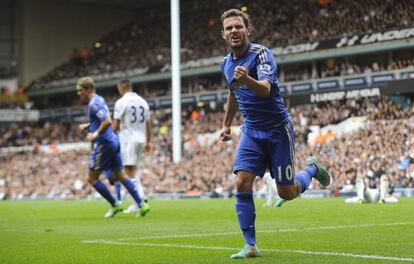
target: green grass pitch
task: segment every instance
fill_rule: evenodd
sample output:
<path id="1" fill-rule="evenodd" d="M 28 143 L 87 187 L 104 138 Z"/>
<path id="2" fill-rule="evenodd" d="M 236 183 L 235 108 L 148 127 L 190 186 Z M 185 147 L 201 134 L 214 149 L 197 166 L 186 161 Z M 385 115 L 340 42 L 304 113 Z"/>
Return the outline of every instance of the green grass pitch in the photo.
<path id="1" fill-rule="evenodd" d="M 150 200 L 152 210 L 146 217 L 141 218 L 134 215 L 120 214 L 111 220 L 102 218 L 108 207 L 104 201 L 0 201 L 0 263 L 100 263 L 201 263 L 233 263 L 237 262 L 264 263 L 414 263 L 414 198 L 401 199 L 399 204 L 375 204 L 353 205 L 345 204 L 342 198 L 329 198 L 327 199 L 300 199 L 286 203 L 280 208 L 262 208 L 263 200 L 256 200 L 257 217 L 256 224 L 258 246 L 262 251 L 262 257 L 248 260 L 232 260 L 228 257 L 242 246 L 243 242 L 236 219 L 233 199 L 185 200 Z"/>

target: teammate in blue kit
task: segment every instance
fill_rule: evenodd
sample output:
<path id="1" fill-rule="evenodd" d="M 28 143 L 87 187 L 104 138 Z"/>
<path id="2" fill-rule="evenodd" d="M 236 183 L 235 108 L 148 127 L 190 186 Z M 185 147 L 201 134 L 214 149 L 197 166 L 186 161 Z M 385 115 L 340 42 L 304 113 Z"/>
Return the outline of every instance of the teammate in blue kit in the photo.
<path id="1" fill-rule="evenodd" d="M 330 182 L 330 175 L 314 156 L 307 157 L 305 170 L 295 173 L 294 158 L 294 130 L 288 112 L 280 95 L 275 58 L 270 50 L 262 45 L 250 43 L 249 36 L 252 32 L 248 15 L 236 9 L 232 9 L 222 13 L 222 36 L 231 51 L 223 60 L 221 64 L 221 69 L 225 77 L 229 90 L 226 111 L 221 131 L 219 136 L 221 141 L 227 141 L 231 139 L 231 124 L 238 108 L 244 117 L 244 123 L 241 128 L 242 133 L 235 157 L 233 171 L 236 175 L 236 211 L 239 224 L 246 244 L 240 251 L 230 257 L 235 259 L 261 256 L 257 248 L 255 234 L 255 207 L 253 199 L 253 184 L 256 174 L 262 178 L 267 168 L 276 182 L 279 196 L 286 200 L 294 199 L 308 188 L 313 178 L 317 179 L 323 186 L 328 186 Z"/>
<path id="2" fill-rule="evenodd" d="M 112 132 L 111 126 L 112 122 L 107 105 L 104 99 L 95 93 L 94 82 L 92 78 L 88 77 L 78 79 L 76 87 L 77 93 L 81 100 L 88 103 L 88 113 L 89 123 L 78 125 L 81 130 L 88 128 L 90 129 L 86 137 L 88 141 L 93 142 L 93 149 L 89 161 L 89 169 L 88 182 L 111 204 L 111 208 L 105 215 L 106 218 L 112 217 L 124 209 L 116 201 L 106 186 L 99 178 L 102 171 L 107 170 L 112 170 L 114 180 L 120 180 L 136 202 L 140 205 L 140 212 L 143 217 L 149 210 L 149 205 L 144 202 L 138 194 L 133 183 L 124 175 L 120 152 L 120 145 L 118 136 Z"/>

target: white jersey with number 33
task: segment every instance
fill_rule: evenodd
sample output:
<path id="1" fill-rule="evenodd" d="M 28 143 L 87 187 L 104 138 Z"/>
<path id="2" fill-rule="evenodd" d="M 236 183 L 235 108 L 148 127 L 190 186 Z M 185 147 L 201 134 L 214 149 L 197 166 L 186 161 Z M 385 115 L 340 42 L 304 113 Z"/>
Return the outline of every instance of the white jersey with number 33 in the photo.
<path id="1" fill-rule="evenodd" d="M 121 98 L 116 101 L 114 109 L 114 118 L 120 120 L 120 137 L 121 141 L 128 142 L 134 142 L 145 143 L 146 139 L 146 122 L 150 117 L 149 105 L 143 98 L 134 92 L 129 92 L 124 94 Z"/>

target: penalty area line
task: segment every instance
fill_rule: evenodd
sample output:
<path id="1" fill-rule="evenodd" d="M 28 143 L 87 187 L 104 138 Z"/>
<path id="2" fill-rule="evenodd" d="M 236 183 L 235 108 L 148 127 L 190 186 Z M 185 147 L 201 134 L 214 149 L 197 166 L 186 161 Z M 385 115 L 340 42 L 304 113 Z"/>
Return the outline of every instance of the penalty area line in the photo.
<path id="1" fill-rule="evenodd" d="M 344 257 L 362 259 L 368 259 L 383 260 L 405 262 L 414 262 L 414 258 L 395 257 L 391 256 L 371 255 L 336 252 L 309 251 L 303 250 L 297 250 L 265 249 L 259 249 L 263 252 L 284 253 L 311 255 L 331 256 L 338 257 Z M 197 249 L 202 250 L 220 250 L 237 251 L 241 249 L 237 248 L 226 247 L 208 246 L 186 245 L 169 244 L 147 243 L 128 242 L 124 242 L 109 240 L 85 240 L 81 243 L 94 244 L 105 244 L 109 245 L 132 246 L 158 247 L 175 248 Z"/>

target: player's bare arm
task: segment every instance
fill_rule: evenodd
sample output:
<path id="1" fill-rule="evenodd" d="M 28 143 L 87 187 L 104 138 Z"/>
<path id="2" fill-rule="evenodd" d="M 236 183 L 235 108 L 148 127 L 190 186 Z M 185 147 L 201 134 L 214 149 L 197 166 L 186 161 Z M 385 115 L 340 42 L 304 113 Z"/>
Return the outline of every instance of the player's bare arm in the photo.
<path id="1" fill-rule="evenodd" d="M 146 123 L 146 143 L 144 149 L 147 152 L 151 151 L 151 145 L 152 133 L 151 135 L 152 129 L 152 125 L 151 120 L 147 120 Z"/>
<path id="2" fill-rule="evenodd" d="M 106 129 L 106 128 L 112 124 L 112 120 L 109 118 L 101 122 L 100 126 L 98 128 L 94 133 L 90 133 L 90 131 L 87 135 L 87 140 L 91 142 L 92 142 L 103 133 Z"/>
<path id="3" fill-rule="evenodd" d="M 238 104 L 236 99 L 233 93 L 229 91 L 227 98 L 226 109 L 221 132 L 219 137 L 221 141 L 226 141 L 231 140 L 231 131 L 230 127 L 236 113 L 237 113 L 238 109 Z"/>
<path id="4" fill-rule="evenodd" d="M 120 130 L 120 122 L 122 122 L 118 119 L 114 119 L 114 121 L 112 127 L 113 132 L 119 132 Z"/>
<path id="5" fill-rule="evenodd" d="M 90 124 L 91 123 L 81 123 L 83 124 L 79 124 L 79 128 L 80 130 L 84 130 L 88 128 L 89 128 Z"/>
<path id="6" fill-rule="evenodd" d="M 235 69 L 234 74 L 234 78 L 258 95 L 264 97 L 268 97 L 270 93 L 271 87 L 271 85 L 269 81 L 265 80 L 260 81 L 256 80 L 248 75 L 248 71 L 247 68 L 241 66 L 237 66 Z"/>

